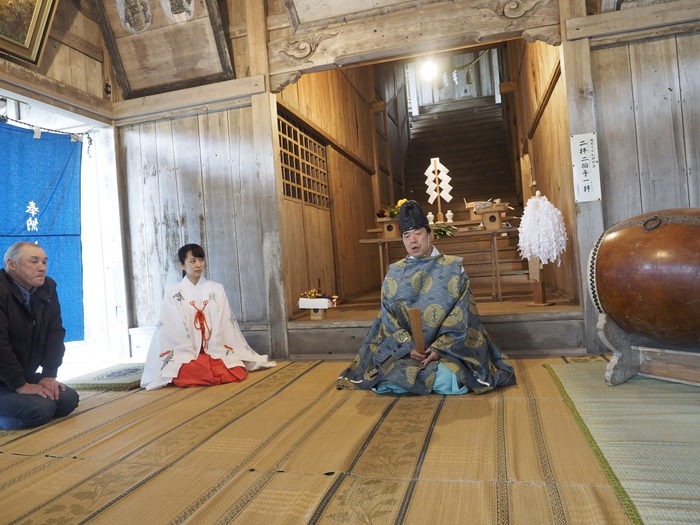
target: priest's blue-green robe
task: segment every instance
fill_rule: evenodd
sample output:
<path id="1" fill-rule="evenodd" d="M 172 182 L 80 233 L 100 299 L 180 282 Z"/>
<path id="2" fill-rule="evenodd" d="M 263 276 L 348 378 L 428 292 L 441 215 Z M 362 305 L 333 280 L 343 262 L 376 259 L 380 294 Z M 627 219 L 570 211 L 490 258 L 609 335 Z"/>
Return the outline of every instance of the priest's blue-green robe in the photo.
<path id="1" fill-rule="evenodd" d="M 460 393 L 467 390 L 482 393 L 498 387 L 516 383 L 513 368 L 504 361 L 505 357 L 495 345 L 482 325 L 460 257 L 439 254 L 423 258 L 406 257 L 390 266 L 382 286 L 380 311 L 352 364 L 337 379 L 337 388 L 372 389 L 381 393 L 399 393 L 428 394 L 435 390 L 439 393 Z M 409 356 L 415 345 L 408 313 L 410 308 L 419 308 L 422 315 L 422 328 L 425 345 L 438 351 L 440 359 L 424 365 Z M 445 389 L 445 383 L 454 385 Z"/>

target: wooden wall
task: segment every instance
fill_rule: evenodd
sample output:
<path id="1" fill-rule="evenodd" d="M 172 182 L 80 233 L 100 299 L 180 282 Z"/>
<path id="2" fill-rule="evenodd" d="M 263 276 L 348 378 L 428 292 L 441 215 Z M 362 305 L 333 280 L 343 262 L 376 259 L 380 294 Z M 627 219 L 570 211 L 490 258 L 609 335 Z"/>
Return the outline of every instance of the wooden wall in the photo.
<path id="1" fill-rule="evenodd" d="M 508 52 L 511 80 L 517 83 L 516 93 L 504 97 L 504 103 L 515 107 L 514 144 L 518 147 L 519 157 L 528 156 L 526 173 L 522 180 L 524 205 L 537 189 L 562 212 L 568 237 L 566 250 L 561 257 L 561 265 L 549 264 L 544 267 L 543 280 L 546 286 L 576 302 L 580 301 L 580 287 L 577 268 L 578 256 L 575 236 L 576 216 L 571 169 L 567 113 L 567 102 L 565 86 L 558 73 L 560 51 L 558 47 L 550 46 L 540 42 L 531 43 L 521 40 L 508 43 Z M 534 181 L 537 185 L 529 186 Z"/>
<path id="2" fill-rule="evenodd" d="M 328 177 L 331 199 L 331 208 L 329 213 L 283 199 L 282 214 L 283 233 L 282 239 L 284 267 L 288 286 L 287 309 L 294 314 L 299 293 L 310 288 L 317 288 L 320 282 L 322 291 L 345 297 L 364 292 L 376 285 L 379 264 L 376 251 L 359 244 L 359 239 L 367 236 L 367 228 L 374 227 L 374 210 L 373 179 L 375 150 L 372 141 L 374 123 L 372 110 L 373 92 L 372 67 L 326 71 L 302 76 L 298 82 L 288 85 L 278 96 L 279 103 L 293 113 L 327 142 Z"/>
<path id="3" fill-rule="evenodd" d="M 372 245 L 360 244 L 359 239 L 368 237 L 367 229 L 376 227 L 374 215 L 372 179 L 366 172 L 333 148 L 329 148 L 328 160 L 331 188 L 333 232 L 343 232 L 342 235 L 334 235 L 333 242 L 335 257 L 335 267 L 339 276 L 337 294 L 342 298 L 360 294 L 376 287 L 380 278 L 379 263 L 377 247 Z"/>
<path id="4" fill-rule="evenodd" d="M 285 297 L 287 310 L 291 316 L 299 312 L 298 299 L 301 293 L 312 288 L 320 290 L 330 295 L 336 293 L 337 285 L 336 276 L 337 272 L 334 263 L 333 241 L 330 211 L 287 199 L 282 197 L 281 237 L 283 248 L 283 266 L 287 293 Z"/>
<path id="5" fill-rule="evenodd" d="M 177 263 L 177 248 L 186 243 L 200 243 L 207 253 L 208 278 L 224 284 L 233 311 L 242 323 L 268 322 L 268 311 L 264 269 L 266 262 L 263 253 L 263 232 L 261 226 L 261 209 L 270 202 L 270 195 L 264 194 L 257 172 L 253 143 L 254 129 L 251 106 L 176 119 L 172 118 L 125 126 L 119 129 L 119 156 L 122 164 L 128 220 L 125 247 L 131 287 L 132 326 L 152 326 L 157 322 L 164 286 L 182 278 Z"/>
<path id="6" fill-rule="evenodd" d="M 368 236 L 367 229 L 376 227 L 375 217 L 378 208 L 392 203 L 403 195 L 405 159 L 409 133 L 406 88 L 402 63 L 326 71 L 302 76 L 299 81 L 286 87 L 278 97 L 280 103 L 329 141 L 328 171 L 331 190 L 331 212 L 332 234 L 331 244 L 325 247 L 317 245 L 312 252 L 325 259 L 324 249 L 334 254 L 336 283 L 333 289 L 341 298 L 363 293 L 377 286 L 380 281 L 377 247 L 359 244 L 359 240 Z M 299 246 L 299 242 L 309 235 L 291 231 L 302 217 L 293 205 L 285 204 L 285 233 L 283 242 L 286 263 L 297 271 L 287 271 L 289 283 L 296 282 L 290 290 L 295 300 L 296 290 L 303 281 L 304 265 L 296 259 L 301 253 L 310 251 Z M 316 287 L 317 278 L 309 274 L 311 287 Z"/>
<path id="7" fill-rule="evenodd" d="M 131 323 L 136 326 L 149 326 L 155 321 L 164 283 L 179 277 L 174 257 L 177 247 L 185 242 L 199 242 L 207 248 L 211 278 L 225 284 L 235 313 L 246 323 L 267 322 L 262 284 L 264 263 L 258 227 L 240 221 L 246 212 L 237 206 L 244 202 L 251 213 L 258 209 L 258 201 L 246 190 L 247 170 L 236 167 L 236 162 L 246 162 L 243 153 L 251 149 L 250 138 L 253 131 L 248 110 L 241 109 L 192 117 L 172 118 L 120 127 L 121 156 L 126 164 L 130 238 L 134 247 L 129 265 L 133 272 L 133 303 L 137 306 Z M 358 244 L 374 220 L 372 177 L 374 161 L 372 103 L 375 97 L 371 67 L 323 72 L 302 77 L 278 95 L 278 102 L 329 143 L 329 175 L 332 199 L 331 212 L 287 200 L 279 192 L 274 195 L 279 210 L 280 238 L 285 310 L 289 316 L 298 311 L 296 304 L 300 291 L 319 287 L 325 292 L 345 295 L 363 292 L 377 284 L 379 271 L 376 249 Z M 208 176 L 203 167 L 212 158 L 224 171 L 229 170 L 227 186 L 241 184 L 244 192 L 240 197 L 226 188 L 211 195 L 206 188 Z M 218 198 L 234 203 L 228 216 L 212 212 L 205 200 Z M 240 133 L 234 133 L 226 121 L 241 119 Z M 229 228 L 230 238 L 210 233 L 213 228 Z M 222 270 L 215 262 L 218 257 L 231 260 L 229 268 Z M 149 288 L 144 283 L 154 276 L 158 284 Z M 399 119 L 401 114 L 394 110 L 393 119 Z M 216 131 L 204 132 L 212 125 Z M 211 125 L 213 118 L 222 121 Z"/>
<path id="8" fill-rule="evenodd" d="M 373 97 L 372 68 L 355 68 L 325 71 L 301 76 L 298 82 L 288 85 L 278 96 L 279 102 L 302 119 L 319 133 L 325 137 L 337 148 L 352 158 L 368 171 L 372 169 L 373 164 L 371 104 Z"/>
<path id="9" fill-rule="evenodd" d="M 374 65 L 374 82 L 378 100 L 384 101 L 385 110 L 377 115 L 377 121 L 375 127 L 375 133 L 377 137 L 379 161 L 377 172 L 385 178 L 379 182 L 379 204 L 383 207 L 394 204 L 399 199 L 404 197 L 406 168 L 406 156 L 410 137 L 408 105 L 408 95 L 403 62 Z"/>
<path id="10" fill-rule="evenodd" d="M 596 129 L 600 160 L 603 219 L 606 228 L 617 222 L 642 213 L 669 208 L 700 206 L 700 87 L 700 34 L 681 34 L 674 36 L 636 39 L 626 36 L 629 41 L 592 47 L 591 68 L 594 90 Z M 547 284 L 575 301 L 580 299 L 581 281 L 574 268 L 588 258 L 588 253 L 579 253 L 576 235 L 577 209 L 573 193 L 567 115 L 567 97 L 562 77 L 557 78 L 560 49 L 543 43 L 509 42 L 512 81 L 518 82 L 515 94 L 506 98 L 506 102 L 516 106 L 516 121 L 513 127 L 517 136 L 516 142 L 521 156 L 528 152 L 527 169 L 523 169 L 523 191 L 526 196 L 538 189 L 563 212 L 569 238 L 561 267 L 545 266 L 544 280 Z M 534 181 L 538 184 L 530 188 L 529 181 Z"/>
<path id="11" fill-rule="evenodd" d="M 591 56 L 596 105 L 603 205 L 605 227 L 639 214 L 664 209 L 682 207 L 700 207 L 700 33 L 679 36 L 651 39 L 593 50 Z"/>

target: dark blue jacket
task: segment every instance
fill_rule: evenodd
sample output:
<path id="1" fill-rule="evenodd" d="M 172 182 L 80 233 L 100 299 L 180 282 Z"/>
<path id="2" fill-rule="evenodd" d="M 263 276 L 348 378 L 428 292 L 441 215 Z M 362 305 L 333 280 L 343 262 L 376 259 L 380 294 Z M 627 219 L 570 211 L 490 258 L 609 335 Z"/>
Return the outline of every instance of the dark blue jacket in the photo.
<path id="1" fill-rule="evenodd" d="M 22 298 L 22 294 L 3 268 L 0 272 L 0 383 L 14 390 L 28 383 L 36 383 L 38 379 L 36 373 L 39 367 L 43 367 L 40 377 L 55 378 L 65 352 L 64 339 L 65 335 L 55 281 L 47 276 L 44 284 L 36 290 L 31 299 L 31 310 L 26 307 Z"/>

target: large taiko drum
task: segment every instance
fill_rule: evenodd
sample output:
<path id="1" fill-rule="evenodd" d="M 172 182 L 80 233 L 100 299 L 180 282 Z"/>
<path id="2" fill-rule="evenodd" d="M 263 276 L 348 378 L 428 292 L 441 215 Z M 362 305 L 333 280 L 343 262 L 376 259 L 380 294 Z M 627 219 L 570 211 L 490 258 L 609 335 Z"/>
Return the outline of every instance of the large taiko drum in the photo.
<path id="1" fill-rule="evenodd" d="M 589 262 L 589 291 L 593 301 L 600 312 L 608 315 L 615 323 L 628 332 L 664 342 L 685 345 L 700 345 L 700 207 L 663 210 L 638 216 L 616 223 L 601 236 L 591 252 Z"/>

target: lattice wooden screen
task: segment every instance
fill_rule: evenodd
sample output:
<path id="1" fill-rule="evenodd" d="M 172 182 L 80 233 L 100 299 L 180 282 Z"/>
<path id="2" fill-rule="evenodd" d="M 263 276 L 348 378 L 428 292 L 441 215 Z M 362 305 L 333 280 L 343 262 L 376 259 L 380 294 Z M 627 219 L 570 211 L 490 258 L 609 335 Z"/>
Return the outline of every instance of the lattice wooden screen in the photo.
<path id="1" fill-rule="evenodd" d="M 330 207 L 326 153 L 325 146 L 303 131 L 295 124 L 282 116 L 278 116 L 278 125 L 282 171 L 283 193 L 285 197 L 325 209 Z"/>

